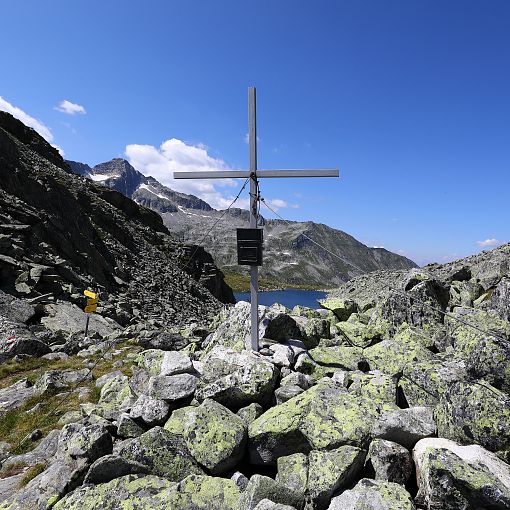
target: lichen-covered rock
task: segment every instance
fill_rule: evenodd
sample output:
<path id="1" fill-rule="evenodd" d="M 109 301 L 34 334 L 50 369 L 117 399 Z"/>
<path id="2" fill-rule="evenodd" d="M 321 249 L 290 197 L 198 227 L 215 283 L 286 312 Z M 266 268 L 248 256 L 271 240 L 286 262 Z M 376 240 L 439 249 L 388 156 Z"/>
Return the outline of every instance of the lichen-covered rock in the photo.
<path id="1" fill-rule="evenodd" d="M 278 503 L 275 503 L 267 499 L 262 499 L 257 505 L 254 510 L 296 510 L 295 507 Z"/>
<path id="2" fill-rule="evenodd" d="M 351 378 L 352 382 L 349 388 L 349 392 L 366 398 L 373 401 L 376 405 L 378 409 L 387 411 L 393 409 L 397 409 L 396 403 L 397 401 L 397 379 L 380 371 L 372 371 L 367 373 L 357 372 L 352 372 Z"/>
<path id="3" fill-rule="evenodd" d="M 417 362 L 422 362 L 434 359 L 434 354 L 422 345 L 411 340 L 400 339 L 400 341 L 394 340 L 385 340 L 364 350 L 364 355 L 371 369 L 378 369 L 390 375 L 394 375 L 403 371 L 407 365 Z"/>
<path id="4" fill-rule="evenodd" d="M 308 483 L 308 457 L 301 453 L 297 453 L 287 456 L 278 458 L 277 463 L 278 473 L 277 471 L 276 481 L 281 484 L 291 489 L 296 494 L 296 498 L 299 497 L 299 503 L 303 505 Z"/>
<path id="5" fill-rule="evenodd" d="M 165 351 L 158 349 L 150 349 L 140 353 L 137 358 L 137 364 L 151 375 L 156 376 L 160 375 L 164 376 L 171 375 L 175 375 L 185 373 L 191 373 L 194 371 L 192 361 L 189 353 L 182 351 Z"/>
<path id="6" fill-rule="evenodd" d="M 381 439 L 374 439 L 370 444 L 367 459 L 367 463 L 374 471 L 375 479 L 398 483 L 402 485 L 406 484 L 413 472 L 413 464 L 411 456 L 408 450 L 402 446 L 394 442 Z"/>
<path id="7" fill-rule="evenodd" d="M 268 499 L 273 502 L 291 506 L 298 507 L 300 503 L 300 496 L 299 492 L 295 492 L 289 487 L 285 486 L 269 477 L 256 474 L 251 477 L 247 487 L 241 495 L 240 502 L 240 506 L 241 510 L 253 510 L 261 500 Z"/>
<path id="8" fill-rule="evenodd" d="M 253 403 L 238 410 L 236 414 L 240 417 L 247 426 L 257 418 L 262 415 L 264 411 L 261 405 L 256 403 Z"/>
<path id="9" fill-rule="evenodd" d="M 495 310 L 501 318 L 510 322 L 510 277 L 505 277 L 504 279 L 503 277 L 494 290 L 491 297 L 491 308 Z"/>
<path id="10" fill-rule="evenodd" d="M 207 399 L 199 406 L 190 406 L 175 410 L 165 425 L 165 429 L 172 433 L 183 437 L 192 456 L 203 466 L 215 475 L 224 473 L 235 466 L 243 456 L 247 433 L 246 424 L 237 416 L 228 409 L 215 401 Z"/>
<path id="11" fill-rule="evenodd" d="M 358 307 L 356 302 L 352 300 L 348 299 L 331 298 L 319 302 L 321 307 L 332 312 L 336 317 L 340 321 L 345 321 L 349 318 L 352 313 L 356 313 L 358 311 Z"/>
<path id="12" fill-rule="evenodd" d="M 321 339 L 328 338 L 330 337 L 330 323 L 327 319 L 319 318 L 306 318 L 302 316 L 300 317 L 292 317 L 294 320 L 299 331 L 297 338 L 300 338 L 309 349 L 316 347 Z"/>
<path id="13" fill-rule="evenodd" d="M 206 476 L 190 475 L 179 483 L 176 489 L 170 492 L 166 506 L 161 508 L 162 510 L 240 510 L 240 491 L 236 484 L 233 480 L 215 477 Z"/>
<path id="14" fill-rule="evenodd" d="M 372 401 L 349 393 L 332 382 L 321 382 L 303 393 L 282 404 L 271 408 L 249 426 L 249 441 L 251 461 L 256 464 L 273 463 L 280 457 L 295 453 L 307 453 L 313 449 L 333 449 L 346 444 L 361 447 L 368 446 L 370 432 L 378 417 L 376 407 Z"/>
<path id="15" fill-rule="evenodd" d="M 422 439 L 413 449 L 413 457 L 416 464 L 419 493 L 417 499 L 430 509 L 455 510 L 462 508 L 475 508 L 506 509 L 510 508 L 510 466 L 501 460 L 497 456 L 477 445 L 465 446 L 443 438 Z"/>
<path id="16" fill-rule="evenodd" d="M 37 393 L 43 394 L 57 390 L 65 389 L 83 382 L 92 381 L 92 375 L 88 369 L 85 368 L 80 370 L 55 370 L 47 371 L 39 377 L 34 386 Z"/>
<path id="17" fill-rule="evenodd" d="M 163 510 L 168 508 L 169 494 L 175 490 L 177 484 L 166 479 L 153 476 L 126 475 L 95 486 L 89 485 L 81 487 L 69 494 L 54 506 L 54 510 Z"/>
<path id="18" fill-rule="evenodd" d="M 151 398 L 145 395 L 141 395 L 133 405 L 129 413 L 130 417 L 136 420 L 140 420 L 150 427 L 164 424 L 170 412 L 170 405 L 163 400 Z"/>
<path id="19" fill-rule="evenodd" d="M 110 420 L 116 420 L 122 412 L 128 411 L 135 400 L 135 396 L 131 390 L 128 377 L 124 375 L 120 375 L 111 379 L 102 387 L 98 404 L 81 404 L 82 412 L 87 415 L 94 414 Z"/>
<path id="20" fill-rule="evenodd" d="M 406 402 L 410 407 L 419 406 L 435 406 L 439 401 L 440 396 L 446 391 L 453 382 L 464 380 L 468 377 L 465 368 L 465 363 L 461 361 L 443 361 L 434 359 L 434 360 L 412 363 L 404 367 L 403 374 L 399 381 L 399 386 L 402 390 Z"/>
<path id="21" fill-rule="evenodd" d="M 142 427 L 126 413 L 122 413 L 118 419 L 117 434 L 120 438 L 130 438 L 137 437 L 144 433 L 146 430 Z"/>
<path id="22" fill-rule="evenodd" d="M 118 455 L 109 454 L 99 458 L 91 465 L 86 475 L 83 484 L 95 484 L 106 483 L 116 478 L 132 474 L 149 474 L 149 467 L 134 461 L 126 459 Z"/>
<path id="23" fill-rule="evenodd" d="M 510 450 L 510 397 L 504 393 L 484 382 L 456 382 L 451 385 L 440 398 L 440 402 L 436 408 L 435 415 L 439 436 L 466 444 L 477 443 L 491 451 Z"/>
<path id="24" fill-rule="evenodd" d="M 203 474 L 203 470 L 198 465 L 191 455 L 187 446 L 182 437 L 172 434 L 160 427 L 155 427 L 140 436 L 136 438 L 125 440 L 116 450 L 114 453 L 128 460 L 134 461 L 148 467 L 150 473 L 158 476 L 162 476 L 172 481 L 179 481 L 191 474 Z"/>
<path id="25" fill-rule="evenodd" d="M 411 450 L 418 440 L 435 435 L 437 429 L 433 413 L 433 408 L 427 407 L 414 407 L 406 409 L 399 409 L 383 412 L 372 430 L 372 436 L 375 438 L 386 439 L 397 443 Z"/>
<path id="26" fill-rule="evenodd" d="M 383 339 L 385 331 L 380 329 L 377 325 L 370 325 L 358 322 L 345 321 L 347 322 L 340 322 L 336 324 L 337 334 L 342 339 L 344 344 L 364 348 L 376 343 Z"/>
<path id="27" fill-rule="evenodd" d="M 350 446 L 343 446 L 335 450 L 327 451 L 312 451 L 309 455 L 309 470 L 307 496 L 307 500 L 310 507 L 319 510 L 327 508 L 333 494 L 338 490 L 349 485 L 356 477 L 363 467 L 366 451 L 356 447 Z"/>
<path id="28" fill-rule="evenodd" d="M 372 480 L 364 478 L 358 482 L 352 490 L 345 491 L 340 495 L 332 499 L 328 510 L 416 510 L 410 494 L 400 485 L 395 483 L 376 480 Z"/>
<path id="29" fill-rule="evenodd" d="M 364 358 L 362 349 L 357 347 L 347 346 L 334 346 L 330 347 L 317 347 L 304 354 L 299 357 L 295 367 L 297 371 L 310 375 L 317 379 L 332 374 L 340 369 L 347 370 L 354 370 L 358 369 L 359 364 Z"/>
<path id="30" fill-rule="evenodd" d="M 195 392 L 198 382 L 198 378 L 191 374 L 177 374 L 179 375 L 163 376 L 152 376 L 149 380 L 149 384 L 148 393 L 150 398 L 162 400 L 168 402 L 173 402 L 185 399 L 191 397 Z"/>
<path id="31" fill-rule="evenodd" d="M 220 347 L 215 347 L 204 360 L 204 370 L 196 394 L 196 398 L 201 401 L 207 398 L 213 399 L 231 409 L 236 410 L 251 403 L 258 403 L 264 406 L 270 403 L 277 378 L 278 372 L 274 365 L 246 351 L 240 353 Z"/>

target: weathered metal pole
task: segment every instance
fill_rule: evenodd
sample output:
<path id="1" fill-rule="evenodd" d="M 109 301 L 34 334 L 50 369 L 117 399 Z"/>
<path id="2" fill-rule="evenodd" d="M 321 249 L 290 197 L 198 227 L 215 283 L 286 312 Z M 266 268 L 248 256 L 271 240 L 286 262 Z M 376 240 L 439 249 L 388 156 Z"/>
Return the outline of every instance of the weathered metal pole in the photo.
<path id="1" fill-rule="evenodd" d="M 257 228 L 258 185 L 257 182 L 257 141 L 256 118 L 256 88 L 251 86 L 248 90 L 249 114 L 249 148 L 250 170 L 250 228 Z M 258 294 L 258 266 L 250 266 L 250 282 L 251 304 L 251 350 L 258 352 L 259 348 Z"/>

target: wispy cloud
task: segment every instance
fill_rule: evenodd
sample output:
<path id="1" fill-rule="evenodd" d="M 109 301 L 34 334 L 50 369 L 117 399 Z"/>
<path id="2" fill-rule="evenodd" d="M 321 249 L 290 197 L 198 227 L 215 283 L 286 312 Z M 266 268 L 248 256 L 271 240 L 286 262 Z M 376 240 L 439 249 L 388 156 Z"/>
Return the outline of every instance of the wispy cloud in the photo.
<path id="1" fill-rule="evenodd" d="M 502 244 L 503 243 L 498 240 L 493 238 L 494 239 L 488 239 L 481 241 L 477 241 L 476 244 L 481 247 L 494 247 L 498 246 Z"/>
<path id="2" fill-rule="evenodd" d="M 43 123 L 37 119 L 31 116 L 21 109 L 13 105 L 6 100 L 0 96 L 0 109 L 7 112 L 11 114 L 22 122 L 27 126 L 31 127 L 36 131 L 44 138 L 49 142 L 53 141 L 54 137 L 50 129 Z"/>
<path id="3" fill-rule="evenodd" d="M 54 107 L 54 109 L 63 113 L 71 115 L 82 114 L 86 114 L 86 110 L 83 106 L 73 102 L 66 100 L 62 100 L 58 105 Z"/>

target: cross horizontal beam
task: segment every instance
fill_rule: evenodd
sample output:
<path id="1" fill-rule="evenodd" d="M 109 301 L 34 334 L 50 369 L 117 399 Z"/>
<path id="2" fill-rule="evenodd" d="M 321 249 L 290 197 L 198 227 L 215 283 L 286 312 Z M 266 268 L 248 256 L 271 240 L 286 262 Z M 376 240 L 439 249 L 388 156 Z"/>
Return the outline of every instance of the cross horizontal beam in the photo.
<path id="1" fill-rule="evenodd" d="M 339 169 L 287 169 L 285 170 L 256 170 L 256 178 L 269 178 L 324 177 L 339 177 Z M 212 178 L 216 179 L 223 178 L 247 178 L 251 177 L 250 171 L 224 170 L 218 171 L 177 172 L 174 172 L 174 179 L 203 179 Z"/>

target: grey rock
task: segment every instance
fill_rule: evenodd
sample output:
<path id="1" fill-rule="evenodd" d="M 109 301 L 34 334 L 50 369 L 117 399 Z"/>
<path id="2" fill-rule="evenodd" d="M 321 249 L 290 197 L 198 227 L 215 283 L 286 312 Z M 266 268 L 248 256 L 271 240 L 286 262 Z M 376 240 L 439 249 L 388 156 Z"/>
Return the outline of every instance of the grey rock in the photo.
<path id="1" fill-rule="evenodd" d="M 92 380 L 92 375 L 89 369 L 83 369 L 81 370 L 54 370 L 46 372 L 38 378 L 34 386 L 37 393 L 42 394 L 53 391 L 65 389 L 83 382 Z"/>
<path id="2" fill-rule="evenodd" d="M 120 438 L 129 438 L 138 437 L 144 433 L 146 430 L 139 425 L 126 413 L 122 413 L 118 421 L 117 434 Z M 129 474 L 128 472 L 124 474 Z"/>
<path id="3" fill-rule="evenodd" d="M 25 324 L 13 321 L 0 315 L 0 362 L 12 358 L 17 355 L 21 355 L 26 354 L 39 357 L 52 351 L 47 344 L 41 341 L 29 330 Z"/>
<path id="4" fill-rule="evenodd" d="M 462 446 L 452 441 L 441 438 L 432 438 L 419 441 L 413 451 L 413 456 L 417 469 L 417 477 L 419 489 L 417 500 L 431 509 L 440 508 L 446 510 L 455 510 L 461 508 L 477 508 L 506 509 L 510 507 L 510 466 L 501 460 L 494 454 L 477 445 Z"/>
<path id="5" fill-rule="evenodd" d="M 0 390 L 0 416 L 4 415 L 8 412 L 13 410 L 23 405 L 24 403 L 35 395 L 35 390 L 32 384 L 27 379 L 23 379 L 7 387 Z"/>
<path id="6" fill-rule="evenodd" d="M 83 484 L 95 484 L 106 483 L 116 478 L 131 474 L 148 474 L 149 470 L 148 467 L 135 461 L 126 459 L 120 456 L 111 454 L 112 455 L 106 455 L 96 460 L 90 467 L 86 475 Z"/>
<path id="7" fill-rule="evenodd" d="M 234 481 L 241 492 L 243 492 L 246 488 L 249 482 L 249 480 L 245 475 L 238 471 L 237 471 L 229 478 Z"/>
<path id="8" fill-rule="evenodd" d="M 505 277 L 498 283 L 492 294 L 491 299 L 491 308 L 495 310 L 504 320 L 510 321 L 510 277 Z"/>
<path id="9" fill-rule="evenodd" d="M 386 482 L 377 480 L 372 480 L 364 478 L 360 480 L 352 490 L 346 490 L 340 495 L 332 499 L 328 510 L 415 510 L 415 506 L 410 495 L 401 485 L 390 482 Z"/>
<path id="10" fill-rule="evenodd" d="M 404 486 L 412 475 L 413 469 L 413 464 L 411 456 L 408 450 L 402 446 L 394 442 L 381 439 L 374 439 L 370 445 L 367 458 L 367 462 L 373 469 L 375 473 L 375 479 L 398 483 Z"/>
<path id="11" fill-rule="evenodd" d="M 213 349 L 204 360 L 204 371 L 197 390 L 196 399 L 201 400 L 209 398 L 217 401 L 231 409 L 236 410 L 251 403 L 258 403 L 263 406 L 267 405 L 271 401 L 278 373 L 274 365 L 245 351 L 240 353 L 226 349 L 220 346 Z"/>
<path id="12" fill-rule="evenodd" d="M 154 399 L 145 395 L 141 395 L 133 405 L 130 411 L 130 417 L 136 420 L 140 420 L 150 427 L 164 424 L 170 413 L 170 406 L 166 401 L 158 399 Z"/>
<path id="13" fill-rule="evenodd" d="M 304 392 L 305 391 L 302 387 L 295 385 L 286 385 L 277 389 L 275 392 L 276 403 L 279 404 L 283 403 Z"/>
<path id="14" fill-rule="evenodd" d="M 185 373 L 191 373 L 194 371 L 192 362 L 189 353 L 173 351 L 168 351 L 170 352 L 165 352 L 161 364 L 160 375 L 164 376 L 169 375 L 173 375 Z"/>
<path id="15" fill-rule="evenodd" d="M 149 379 L 149 388 L 148 393 L 151 398 L 163 400 L 170 402 L 181 400 L 192 396 L 195 392 L 198 383 L 198 379 L 196 376 L 189 374 L 177 374 L 179 375 L 167 376 L 154 376 Z"/>
<path id="16" fill-rule="evenodd" d="M 328 451 L 312 451 L 309 455 L 308 493 L 307 498 L 313 509 L 322 510 L 327 508 L 333 494 L 338 490 L 351 484 L 363 468 L 366 452 L 359 448 L 351 446 L 343 446 L 337 449 Z"/>
<path id="17" fill-rule="evenodd" d="M 240 417 L 247 426 L 261 415 L 264 411 L 261 405 L 257 403 L 253 403 L 238 410 L 236 414 Z"/>
<path id="18" fill-rule="evenodd" d="M 130 461 L 136 462 L 146 466 L 151 474 L 164 477 L 172 481 L 179 481 L 191 474 L 203 474 L 203 471 L 192 457 L 186 444 L 182 437 L 172 434 L 160 427 L 154 427 L 137 438 L 129 439 L 123 442 L 116 450 L 116 454 Z"/>
<path id="19" fill-rule="evenodd" d="M 282 379 L 280 383 L 280 386 L 292 385 L 301 387 L 304 391 L 308 389 L 315 384 L 315 380 L 311 377 L 307 375 L 297 372 L 293 372 Z"/>
<path id="20" fill-rule="evenodd" d="M 35 314 L 35 310 L 33 306 L 29 304 L 26 300 L 17 298 L 0 290 L 0 315 L 9 319 L 14 322 L 21 323 L 27 323 Z"/>
<path id="21" fill-rule="evenodd" d="M 414 408 L 391 410 L 393 411 L 383 412 L 372 430 L 372 436 L 375 438 L 386 439 L 397 443 L 409 449 L 413 447 L 418 440 L 435 435 L 437 431 L 432 408 L 428 407 L 412 407 Z"/>
<path id="22" fill-rule="evenodd" d="M 271 500 L 267 499 L 262 499 L 257 505 L 254 510 L 296 510 L 295 507 L 278 503 L 273 503 Z"/>
<path id="23" fill-rule="evenodd" d="M 280 457 L 277 461 L 277 466 L 278 470 L 277 474 L 276 481 L 292 490 L 296 495 L 296 500 L 300 508 L 304 505 L 306 490 L 308 485 L 309 467 L 308 457 L 301 453 L 297 453 L 288 456 Z"/>
<path id="24" fill-rule="evenodd" d="M 300 496 L 290 489 L 277 482 L 271 478 L 260 475 L 253 475 L 250 480 L 244 492 L 241 494 L 240 505 L 241 510 L 253 510 L 262 500 L 267 499 L 275 503 L 294 506 L 299 504 Z"/>

